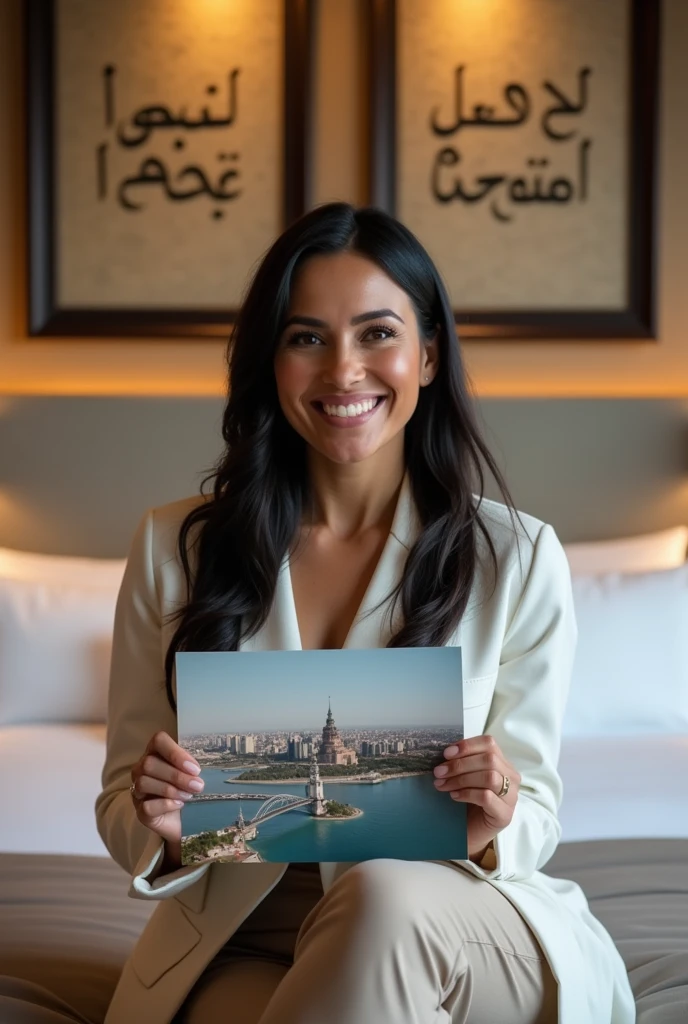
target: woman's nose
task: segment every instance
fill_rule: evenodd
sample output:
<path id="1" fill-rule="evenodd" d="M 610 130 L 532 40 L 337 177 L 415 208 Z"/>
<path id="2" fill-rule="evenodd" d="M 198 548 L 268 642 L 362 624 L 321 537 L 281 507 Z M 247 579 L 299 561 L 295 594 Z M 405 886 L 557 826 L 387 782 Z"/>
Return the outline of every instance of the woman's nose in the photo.
<path id="1" fill-rule="evenodd" d="M 342 389 L 346 389 L 355 383 L 359 382 L 365 378 L 366 371 L 359 353 L 354 347 L 345 345 L 332 346 L 328 354 L 327 363 L 324 369 L 323 376 L 324 382 Z"/>

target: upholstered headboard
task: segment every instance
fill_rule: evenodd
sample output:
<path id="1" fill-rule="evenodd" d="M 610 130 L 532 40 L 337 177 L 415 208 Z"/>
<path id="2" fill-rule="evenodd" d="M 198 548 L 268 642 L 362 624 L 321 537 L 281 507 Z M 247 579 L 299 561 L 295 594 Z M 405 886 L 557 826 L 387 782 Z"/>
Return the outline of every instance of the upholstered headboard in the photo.
<path id="1" fill-rule="evenodd" d="M 124 555 L 137 520 L 146 508 L 196 492 L 201 478 L 220 451 L 221 400 L 194 398 L 0 397 L 0 545 L 44 552 L 108 557 Z M 563 541 L 601 539 L 644 532 L 688 522 L 688 400 L 562 399 L 487 399 L 478 404 L 489 443 L 507 477 L 518 507 L 552 523 Z"/>

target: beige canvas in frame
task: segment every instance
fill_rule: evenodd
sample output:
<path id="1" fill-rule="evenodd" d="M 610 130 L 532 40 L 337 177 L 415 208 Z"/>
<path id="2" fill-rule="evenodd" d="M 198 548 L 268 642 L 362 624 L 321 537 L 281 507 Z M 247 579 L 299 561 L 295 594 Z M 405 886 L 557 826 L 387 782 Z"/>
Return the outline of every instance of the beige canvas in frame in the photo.
<path id="1" fill-rule="evenodd" d="M 77 308 L 226 308 L 238 305 L 250 269 L 281 229 L 283 184 L 283 0 L 56 0 L 56 240 L 58 305 Z"/>
<path id="2" fill-rule="evenodd" d="M 630 3 L 620 0 L 397 0 L 397 213 L 429 249 L 444 274 L 456 308 L 476 310 L 620 310 L 627 306 L 627 256 L 629 110 Z"/>

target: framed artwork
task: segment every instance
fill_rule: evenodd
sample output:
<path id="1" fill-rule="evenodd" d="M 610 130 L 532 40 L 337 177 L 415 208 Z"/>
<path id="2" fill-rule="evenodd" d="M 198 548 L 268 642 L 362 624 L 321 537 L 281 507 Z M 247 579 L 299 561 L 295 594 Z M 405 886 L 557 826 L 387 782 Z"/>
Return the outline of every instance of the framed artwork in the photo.
<path id="1" fill-rule="evenodd" d="M 228 336 L 251 270 L 277 235 L 307 207 L 311 0 L 27 0 L 29 268 L 29 330 L 32 335 L 109 336 Z"/>
<path id="2" fill-rule="evenodd" d="M 397 215 L 428 248 L 448 285 L 462 338 L 651 338 L 655 337 L 654 215 L 660 0 L 432 0 L 369 0 L 371 202 Z"/>

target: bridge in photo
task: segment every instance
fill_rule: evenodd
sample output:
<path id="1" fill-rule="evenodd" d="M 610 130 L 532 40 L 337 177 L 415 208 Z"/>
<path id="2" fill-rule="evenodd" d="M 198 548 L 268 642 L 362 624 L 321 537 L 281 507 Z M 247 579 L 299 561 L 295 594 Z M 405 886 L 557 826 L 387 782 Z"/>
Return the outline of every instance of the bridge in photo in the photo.
<path id="1" fill-rule="evenodd" d="M 304 798 L 289 794 L 280 794 L 272 797 L 265 801 L 261 806 L 258 811 L 250 820 L 246 820 L 245 825 L 248 827 L 254 827 L 260 823 L 291 810 L 312 805 L 314 801 L 312 797 L 308 796 Z"/>
<path id="2" fill-rule="evenodd" d="M 277 794 L 265 800 L 254 816 L 248 821 L 244 819 L 241 807 L 235 825 L 243 833 L 257 833 L 257 825 L 289 811 L 306 807 L 312 816 L 319 817 L 326 815 L 327 802 L 324 797 L 323 785 L 316 759 L 313 754 L 311 761 L 308 783 L 304 787 L 305 793 L 304 797 L 286 793 Z"/>

